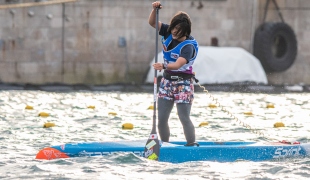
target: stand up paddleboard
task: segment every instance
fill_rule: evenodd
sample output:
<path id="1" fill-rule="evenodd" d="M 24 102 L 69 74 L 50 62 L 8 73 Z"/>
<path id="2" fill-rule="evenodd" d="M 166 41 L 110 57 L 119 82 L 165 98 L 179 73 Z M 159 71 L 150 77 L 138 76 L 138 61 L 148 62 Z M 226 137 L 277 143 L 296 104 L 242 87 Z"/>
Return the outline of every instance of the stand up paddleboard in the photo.
<path id="1" fill-rule="evenodd" d="M 163 143 L 160 148 L 160 156 L 158 160 L 162 162 L 180 163 L 190 161 L 207 161 L 228 162 L 232 162 L 240 160 L 255 161 L 265 161 L 293 157 L 304 157 L 310 155 L 310 143 L 298 144 L 298 142 L 293 143 L 281 142 L 270 143 L 262 142 L 223 142 L 197 141 L 200 145 L 199 147 L 195 146 L 188 147 L 183 145 L 187 142 L 176 141 L 168 143 Z M 66 144 L 45 148 L 39 151 L 36 156 L 36 159 L 44 159 L 49 160 L 61 158 L 107 155 L 113 153 L 124 152 L 137 154 L 137 156 L 146 157 L 144 153 L 145 145 L 145 140 L 139 140 L 137 141 L 128 141 L 106 142 L 90 142 Z"/>

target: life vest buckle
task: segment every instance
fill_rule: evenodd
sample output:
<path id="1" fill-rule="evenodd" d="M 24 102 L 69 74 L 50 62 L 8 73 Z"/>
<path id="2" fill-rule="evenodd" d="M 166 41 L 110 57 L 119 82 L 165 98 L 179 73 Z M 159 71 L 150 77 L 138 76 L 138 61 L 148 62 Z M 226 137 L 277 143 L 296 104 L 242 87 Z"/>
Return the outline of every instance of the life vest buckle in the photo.
<path id="1" fill-rule="evenodd" d="M 175 80 L 179 79 L 179 76 L 170 76 L 171 79 Z"/>

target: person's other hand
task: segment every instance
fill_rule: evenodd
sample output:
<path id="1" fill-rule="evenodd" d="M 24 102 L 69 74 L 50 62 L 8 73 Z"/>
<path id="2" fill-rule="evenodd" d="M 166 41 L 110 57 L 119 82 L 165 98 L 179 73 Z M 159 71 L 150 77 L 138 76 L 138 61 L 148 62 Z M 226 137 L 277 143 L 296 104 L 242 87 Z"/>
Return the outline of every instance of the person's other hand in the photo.
<path id="1" fill-rule="evenodd" d="M 153 66 L 155 70 L 159 70 L 160 73 L 162 69 L 163 71 L 164 66 L 163 68 L 163 63 L 154 63 Z"/>

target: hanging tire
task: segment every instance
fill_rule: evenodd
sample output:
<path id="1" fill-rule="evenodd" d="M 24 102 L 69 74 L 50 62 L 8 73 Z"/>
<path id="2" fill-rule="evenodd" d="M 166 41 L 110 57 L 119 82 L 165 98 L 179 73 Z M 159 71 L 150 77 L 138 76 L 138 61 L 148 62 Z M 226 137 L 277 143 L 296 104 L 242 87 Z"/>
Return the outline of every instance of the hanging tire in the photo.
<path id="1" fill-rule="evenodd" d="M 291 67 L 294 62 L 297 55 L 297 42 L 296 37 L 294 32 L 290 26 L 284 23 L 278 22 L 276 23 L 268 22 L 263 24 L 256 30 L 254 40 L 254 54 L 260 61 L 266 72 L 279 72 L 284 71 Z"/>

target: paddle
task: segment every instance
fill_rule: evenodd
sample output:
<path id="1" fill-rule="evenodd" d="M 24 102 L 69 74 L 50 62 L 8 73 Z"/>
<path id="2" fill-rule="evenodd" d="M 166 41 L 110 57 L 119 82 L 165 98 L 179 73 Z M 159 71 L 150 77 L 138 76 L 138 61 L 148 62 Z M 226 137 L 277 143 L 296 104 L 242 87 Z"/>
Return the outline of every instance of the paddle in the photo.
<path id="1" fill-rule="evenodd" d="M 154 76 L 154 98 L 153 117 L 152 130 L 150 135 L 146 143 L 146 145 L 144 151 L 144 156 L 149 159 L 154 160 L 158 160 L 160 151 L 160 144 L 156 130 L 156 103 L 157 85 L 157 70 L 153 70 L 155 71 Z M 155 49 L 156 47 L 155 54 L 155 63 L 157 63 L 158 59 L 158 19 L 159 9 L 161 7 L 156 8 L 156 42 Z"/>

